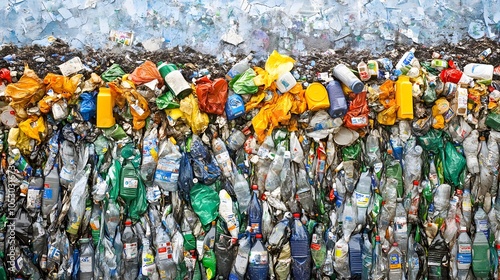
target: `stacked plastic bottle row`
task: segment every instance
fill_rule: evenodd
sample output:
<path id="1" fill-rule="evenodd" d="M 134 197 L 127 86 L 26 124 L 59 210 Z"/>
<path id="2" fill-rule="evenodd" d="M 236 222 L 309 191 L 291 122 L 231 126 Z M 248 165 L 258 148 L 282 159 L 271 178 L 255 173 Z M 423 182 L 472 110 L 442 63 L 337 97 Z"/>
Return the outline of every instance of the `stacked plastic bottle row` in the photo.
<path id="1" fill-rule="evenodd" d="M 413 49 L 404 54 L 395 66 L 386 58 L 359 63 L 357 72 L 342 64 L 333 67 L 332 76 L 307 84 L 293 68 L 295 61 L 274 51 L 264 68 L 251 67 L 251 55 L 233 66 L 225 78 L 195 77 L 191 84 L 175 64 L 146 62 L 128 75 L 116 64 L 98 76 L 95 72 L 85 81 L 80 73 L 68 77 L 50 73 L 42 80 L 28 67 L 20 81 L 2 79 L 2 98 L 2 175 L 0 228 L 2 235 L 0 278 L 31 279 L 423 279 L 491 279 L 499 277 L 500 207 L 498 180 L 500 125 L 498 106 L 500 83 L 493 81 L 493 67 L 488 64 L 465 65 L 463 72 L 452 61 L 436 57 L 426 62 L 418 62 Z"/>

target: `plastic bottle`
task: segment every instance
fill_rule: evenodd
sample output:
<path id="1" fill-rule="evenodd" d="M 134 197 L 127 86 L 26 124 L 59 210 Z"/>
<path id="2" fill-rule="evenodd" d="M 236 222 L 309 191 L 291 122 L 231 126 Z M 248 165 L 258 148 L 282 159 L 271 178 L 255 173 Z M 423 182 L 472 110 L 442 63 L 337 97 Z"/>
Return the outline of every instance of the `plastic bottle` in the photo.
<path id="1" fill-rule="evenodd" d="M 350 271 L 351 277 L 358 277 L 362 276 L 363 270 L 363 261 L 362 257 L 363 253 L 362 254 L 363 246 L 363 242 L 361 234 L 360 235 L 359 233 L 352 236 L 351 237 L 348 244 L 349 246 L 349 257 Z"/>
<path id="2" fill-rule="evenodd" d="M 484 136 L 480 136 L 480 149 L 478 158 L 479 164 L 480 174 L 479 178 L 480 180 L 480 189 L 478 192 L 478 197 L 485 194 L 486 191 L 489 190 L 493 183 L 493 171 L 491 170 L 488 157 L 489 151 L 486 141 Z"/>
<path id="3" fill-rule="evenodd" d="M 148 238 L 142 238 L 142 242 L 141 267 L 140 271 L 141 275 L 147 277 L 147 279 L 158 279 L 159 277 L 158 273 L 156 269 L 155 259 L 155 255 L 150 247 L 150 242 Z M 132 276 L 132 271 L 127 271 L 127 262 L 125 261 L 125 279 L 135 279 L 133 278 L 127 278 Z"/>
<path id="4" fill-rule="evenodd" d="M 449 262 L 448 255 L 448 247 L 439 230 L 438 233 L 430 245 L 428 249 L 428 280 L 439 280 L 447 278 L 449 274 L 448 267 L 449 267 L 448 262 Z"/>
<path id="5" fill-rule="evenodd" d="M 228 138 L 227 141 L 227 148 L 231 150 L 232 151 L 236 151 L 240 149 L 244 144 L 246 140 L 246 136 L 245 135 L 242 131 L 238 130 L 234 130 Z"/>
<path id="6" fill-rule="evenodd" d="M 224 176 L 227 178 L 231 178 L 232 176 L 232 168 L 233 164 L 228 151 L 222 139 L 220 139 L 216 134 L 212 140 L 212 150 L 215 156 L 217 162 L 222 171 Z"/>
<path id="7" fill-rule="evenodd" d="M 371 197 L 371 180 L 370 173 L 367 171 L 361 174 L 355 190 L 354 195 L 357 207 L 357 223 L 363 225 L 365 224 L 366 220 L 366 213 Z"/>
<path id="8" fill-rule="evenodd" d="M 79 265 L 79 269 L 78 274 L 80 280 L 93 280 L 94 260 L 94 250 L 90 241 L 90 239 L 86 238 L 81 238 L 80 241 L 80 248 Z"/>
<path id="9" fill-rule="evenodd" d="M 44 181 L 42 177 L 42 169 L 37 169 L 34 176 L 30 178 L 29 183 L 26 202 L 26 209 L 32 212 L 37 212 L 40 210 L 42 202 L 42 198 L 44 187 Z"/>
<path id="10" fill-rule="evenodd" d="M 214 279 L 216 275 L 216 257 L 213 249 L 211 249 L 207 247 L 205 247 L 204 253 L 202 261 L 202 265 L 204 266 L 206 273 L 207 278 L 210 280 L 210 279 Z"/>
<path id="11" fill-rule="evenodd" d="M 268 248 L 271 254 L 280 253 L 282 247 L 288 240 L 289 235 L 290 231 L 289 225 L 292 215 L 290 212 L 286 212 L 283 217 L 283 219 L 276 224 L 272 230 L 272 231 L 268 238 Z"/>
<path id="12" fill-rule="evenodd" d="M 475 278 L 483 278 L 485 279 L 489 277 L 492 264 L 490 257 L 490 246 L 486 235 L 481 231 L 477 231 L 472 246 L 472 268 Z"/>
<path id="13" fill-rule="evenodd" d="M 239 222 L 236 218 L 236 216 L 233 210 L 233 202 L 230 196 L 226 190 L 222 189 L 219 193 L 219 198 L 220 202 L 219 207 L 219 214 L 225 222 L 228 230 L 233 238 L 238 238 L 239 228 Z"/>
<path id="14" fill-rule="evenodd" d="M 464 153 L 466 158 L 468 171 L 472 174 L 476 174 L 480 172 L 479 168 L 478 155 L 479 142 L 478 140 L 479 136 L 479 132 L 476 130 L 474 130 L 464 139 L 463 143 Z"/>
<path id="15" fill-rule="evenodd" d="M 58 164 L 54 164 L 53 168 L 45 178 L 44 183 L 44 191 L 42 199 L 42 214 L 45 218 L 51 213 L 54 206 L 57 202 L 59 198 L 60 186 L 59 181 Z"/>
<path id="16" fill-rule="evenodd" d="M 475 79 L 486 80 L 492 80 L 494 66 L 489 64 L 470 63 L 466 65 L 465 65 L 463 70 L 464 74 L 470 77 Z"/>
<path id="17" fill-rule="evenodd" d="M 248 209 L 251 198 L 251 195 L 249 185 L 243 174 L 239 173 L 237 173 L 235 178 L 234 189 L 238 203 L 239 209 L 241 213 L 246 213 L 247 209 Z"/>
<path id="18" fill-rule="evenodd" d="M 490 225 L 489 221 L 488 216 L 484 210 L 483 206 L 481 205 L 480 205 L 474 215 L 474 217 L 476 232 L 482 231 L 487 238 L 489 241 L 490 231 Z"/>
<path id="19" fill-rule="evenodd" d="M 435 190 L 434 199 L 435 215 L 438 215 L 443 218 L 446 218 L 448 209 L 450 205 L 449 204 L 451 192 L 451 186 L 447 184 L 440 184 Z"/>
<path id="20" fill-rule="evenodd" d="M 348 241 L 352 233 L 356 228 L 357 224 L 356 219 L 357 221 L 357 215 L 354 208 L 352 204 L 352 199 L 349 197 L 344 205 L 344 210 L 342 214 L 342 228 L 344 236 L 347 242 Z"/>
<path id="21" fill-rule="evenodd" d="M 396 83 L 396 102 L 398 106 L 397 117 L 400 119 L 413 119 L 413 101 L 412 88 L 412 84 L 409 80 L 409 77 L 404 75 L 400 75 Z"/>
<path id="22" fill-rule="evenodd" d="M 255 243 L 252 247 L 250 253 L 248 269 L 248 272 L 250 279 L 268 279 L 269 270 L 268 253 L 264 247 L 262 243 L 262 234 L 257 234 Z"/>
<path id="23" fill-rule="evenodd" d="M 465 187 L 462 197 L 462 218 L 460 221 L 461 225 L 465 226 L 466 228 L 470 228 L 471 223 L 472 219 L 472 209 L 471 194 L 469 189 Z"/>
<path id="24" fill-rule="evenodd" d="M 472 242 L 467 232 L 467 227 L 461 227 L 457 242 L 458 242 L 458 253 L 456 259 L 457 259 L 458 279 L 460 280 L 464 280 L 466 279 L 470 269 L 472 261 Z"/>
<path id="25" fill-rule="evenodd" d="M 116 269 L 116 273 L 117 277 L 122 277 L 124 270 L 124 265 L 122 261 L 123 257 L 123 245 L 121 235 L 121 231 L 117 230 L 113 241 L 114 241 L 112 245 L 114 250 L 115 256 L 115 261 L 117 265 Z"/>
<path id="26" fill-rule="evenodd" d="M 280 174 L 283 167 L 284 162 L 284 158 L 285 148 L 283 147 L 279 147 L 277 152 L 268 170 L 268 171 L 265 183 L 265 188 L 266 190 L 271 192 L 280 187 L 281 183 L 281 181 Z"/>
<path id="27" fill-rule="evenodd" d="M 333 75 L 348 87 L 355 93 L 359 93 L 363 91 L 364 87 L 364 85 L 352 72 L 348 67 L 343 64 L 339 64 L 333 68 Z"/>
<path id="28" fill-rule="evenodd" d="M 158 185 L 165 191 L 177 191 L 178 189 L 177 183 L 178 183 L 180 163 L 182 156 L 177 145 L 175 145 L 175 140 L 172 138 L 165 140 L 160 144 L 158 162 L 154 177 L 154 184 Z"/>
<path id="29" fill-rule="evenodd" d="M 259 199 L 258 192 L 258 186 L 256 185 L 252 185 L 252 188 L 253 192 L 248 210 L 248 223 L 252 230 L 251 232 L 252 236 L 254 236 L 258 233 L 262 233 L 262 216 L 263 212 L 261 203 Z"/>
<path id="30" fill-rule="evenodd" d="M 371 75 L 369 73 L 367 64 L 365 62 L 361 61 L 362 62 L 359 62 L 357 66 L 359 75 L 362 82 L 363 81 L 368 81 L 371 77 Z"/>
<path id="31" fill-rule="evenodd" d="M 380 241 L 380 236 L 377 235 L 375 238 L 375 246 L 373 252 L 373 263 L 372 267 L 371 274 L 373 280 L 382 280 L 386 278 L 384 271 L 387 266 L 383 261 L 382 252 L 382 247 Z"/>
<path id="32" fill-rule="evenodd" d="M 389 263 L 388 262 L 389 270 L 389 275 L 388 279 L 391 280 L 399 280 L 403 278 L 403 255 L 401 251 L 398 246 L 397 242 L 394 242 L 388 253 L 388 257 Z"/>
<path id="33" fill-rule="evenodd" d="M 154 245 L 156 249 L 156 256 L 155 260 L 157 269 L 159 273 L 160 279 L 164 280 L 169 279 L 175 279 L 177 274 L 177 270 L 176 265 L 173 259 L 173 252 L 171 243 L 170 238 L 165 230 L 161 225 L 156 230 L 156 236 Z"/>
<path id="34" fill-rule="evenodd" d="M 98 243 L 100 238 L 102 212 L 100 204 L 94 201 L 91 212 L 89 225 L 91 229 L 92 239 L 94 243 L 94 246 L 97 246 Z"/>
<path id="35" fill-rule="evenodd" d="M 346 238 L 340 238 L 335 244 L 335 258 L 334 267 L 338 277 L 341 279 L 350 279 L 351 275 L 350 273 L 349 262 L 349 247 L 347 242 L 348 242 Z"/>
<path id="36" fill-rule="evenodd" d="M 170 64 L 165 62 L 159 61 L 157 64 L 158 71 L 163 78 L 167 84 L 171 92 L 181 100 L 192 92 L 192 89 L 189 83 L 185 79 L 180 71 L 175 64 Z"/>
<path id="37" fill-rule="evenodd" d="M 440 59 L 433 59 L 431 62 L 431 67 L 441 71 L 442 70 L 446 68 L 448 68 L 448 64 L 446 60 Z"/>
<path id="38" fill-rule="evenodd" d="M 347 112 L 348 108 L 345 95 L 342 89 L 341 83 L 336 80 L 331 80 L 326 87 L 330 104 L 330 107 L 328 111 L 329 115 L 333 118 L 342 118 Z"/>
<path id="39" fill-rule="evenodd" d="M 403 203 L 397 203 L 396 211 L 396 215 L 394 219 L 394 239 L 396 243 L 398 243 L 401 252 L 406 252 L 407 250 L 408 243 L 407 220 L 407 214 L 405 209 L 403 205 Z"/>
<path id="40" fill-rule="evenodd" d="M 228 122 L 242 116 L 245 114 L 245 108 L 244 103 L 245 105 L 243 98 L 238 94 L 234 94 L 234 92 L 230 91 L 229 90 L 229 95 L 227 100 L 226 103 L 225 110 Z"/>
<path id="41" fill-rule="evenodd" d="M 290 242 L 292 262 L 292 275 L 293 279 L 310 279 L 311 265 L 309 238 L 308 233 L 306 229 L 300 220 L 300 213 L 294 213 L 293 216 L 294 220 L 292 225 L 291 232 Z"/>
<path id="42" fill-rule="evenodd" d="M 243 238 L 239 239 L 239 243 L 238 252 L 229 277 L 229 280 L 244 280 L 248 264 L 251 247 L 251 241 L 250 237 L 247 233 Z"/>
<path id="43" fill-rule="evenodd" d="M 314 233 L 312 234 L 311 243 L 311 253 L 312 259 L 317 269 L 320 269 L 324 262 L 325 262 L 326 256 L 326 244 L 323 237 L 324 235 L 324 227 L 321 223 L 315 226 Z"/>
<path id="44" fill-rule="evenodd" d="M 404 159 L 405 159 L 404 166 L 404 179 L 405 195 L 409 195 L 407 194 L 410 193 L 412 184 L 414 180 L 421 181 L 421 174 L 422 166 L 423 162 L 421 157 L 423 150 L 421 146 L 417 145 L 405 152 Z"/>
<path id="45" fill-rule="evenodd" d="M 119 194 L 128 204 L 137 197 L 137 194 L 139 185 L 139 181 L 137 176 L 136 169 L 131 162 L 127 160 L 122 168 L 120 180 L 120 190 Z"/>
<path id="46" fill-rule="evenodd" d="M 373 262 L 372 256 L 373 258 L 372 244 L 369 239 L 368 234 L 363 234 L 362 254 L 361 255 L 363 268 L 362 266 L 362 273 L 361 278 L 364 279 L 369 279 L 369 276 L 372 269 L 372 260 Z"/>
<path id="47" fill-rule="evenodd" d="M 125 270 L 125 279 L 135 279 L 138 274 L 138 266 L 139 262 L 138 257 L 138 240 L 137 236 L 133 230 L 131 221 L 127 220 L 125 223 L 125 227 L 122 236 L 122 241 L 124 249 L 123 252 L 123 259 Z"/>
<path id="48" fill-rule="evenodd" d="M 415 57 L 414 55 L 415 49 L 416 48 L 411 48 L 410 51 L 405 52 L 405 53 L 398 62 L 395 67 L 395 69 L 400 70 L 405 67 L 407 67 L 411 65 L 411 63 Z"/>
<path id="49" fill-rule="evenodd" d="M 108 234 L 108 236 L 115 236 L 117 229 L 118 226 L 120 222 L 120 210 L 118 205 L 114 200 L 110 200 L 107 207 L 104 218 L 105 220 L 106 231 Z"/>
<path id="50" fill-rule="evenodd" d="M 251 54 L 249 55 L 232 66 L 231 68 L 226 75 L 226 79 L 229 80 L 231 80 L 236 76 L 243 73 L 244 72 L 251 67 L 249 63 L 251 59 L 252 61 L 253 55 Z"/>
<path id="51" fill-rule="evenodd" d="M 115 119 L 113 115 L 114 99 L 112 96 L 109 88 L 100 87 L 99 92 L 97 96 L 97 105 L 96 126 L 99 128 L 109 128 L 115 125 Z"/>
<path id="52" fill-rule="evenodd" d="M 414 240 L 414 234 L 411 234 L 409 241 L 407 259 L 408 269 L 407 274 L 408 272 L 408 280 L 417 280 L 419 274 L 420 268 L 420 263 L 418 254 L 415 249 L 416 242 Z"/>

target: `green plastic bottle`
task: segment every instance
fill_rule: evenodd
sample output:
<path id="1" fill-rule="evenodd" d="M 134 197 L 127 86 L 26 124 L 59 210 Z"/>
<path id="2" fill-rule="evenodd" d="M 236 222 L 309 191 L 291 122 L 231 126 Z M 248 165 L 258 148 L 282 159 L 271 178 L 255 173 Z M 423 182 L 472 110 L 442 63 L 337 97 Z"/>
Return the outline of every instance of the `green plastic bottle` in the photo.
<path id="1" fill-rule="evenodd" d="M 490 246 L 486 236 L 482 231 L 477 231 L 472 246 L 472 268 L 475 278 L 481 278 L 486 279 L 489 277 L 492 264 L 490 260 Z"/>
<path id="2" fill-rule="evenodd" d="M 119 195 L 128 203 L 129 203 L 137 197 L 137 193 L 139 182 L 135 167 L 133 165 L 131 162 L 127 161 L 122 170 L 120 180 L 120 191 Z"/>
<path id="3" fill-rule="evenodd" d="M 216 257 L 214 251 L 207 246 L 205 244 L 205 250 L 204 255 L 202 260 L 202 264 L 206 271 L 207 280 L 208 279 L 214 279 L 216 276 Z"/>

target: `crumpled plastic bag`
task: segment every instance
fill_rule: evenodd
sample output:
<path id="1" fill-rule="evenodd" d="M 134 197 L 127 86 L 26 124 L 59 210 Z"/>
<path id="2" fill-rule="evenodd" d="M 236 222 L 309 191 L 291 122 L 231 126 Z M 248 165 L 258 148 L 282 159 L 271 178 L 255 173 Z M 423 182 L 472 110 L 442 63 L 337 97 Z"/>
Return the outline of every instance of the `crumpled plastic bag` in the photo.
<path id="1" fill-rule="evenodd" d="M 258 86 L 254 83 L 253 79 L 257 76 L 256 75 L 255 71 L 251 68 L 250 68 L 241 74 L 234 77 L 229 83 L 229 85 L 234 92 L 238 94 L 253 94 L 258 92 Z"/>
<path id="2" fill-rule="evenodd" d="M 205 76 L 195 81 L 196 87 L 196 94 L 198 98 L 199 102 L 200 110 L 204 112 L 218 115 L 222 115 L 224 111 L 226 102 L 228 95 L 228 85 L 225 79 L 219 78 L 212 81 L 206 76 Z"/>
<path id="3" fill-rule="evenodd" d="M 136 68 L 128 77 L 131 80 L 137 85 L 139 85 L 147 83 L 157 78 L 158 82 L 157 88 L 162 88 L 164 84 L 164 81 L 158 70 L 156 66 L 153 62 L 148 60 L 141 65 Z"/>
<path id="4" fill-rule="evenodd" d="M 380 124 L 387 125 L 394 125 L 397 118 L 397 114 L 398 106 L 396 102 L 395 95 L 395 91 L 394 84 L 395 84 L 392 80 L 388 80 L 382 84 L 379 88 L 380 92 L 378 97 L 380 102 L 385 109 L 377 114 L 377 120 Z"/>
<path id="5" fill-rule="evenodd" d="M 205 113 L 200 111 L 197 99 L 192 93 L 185 98 L 181 100 L 180 105 L 180 109 L 184 115 L 184 117 L 194 134 L 199 134 L 203 132 L 208 126 L 209 120 L 208 115 Z"/>
<path id="6" fill-rule="evenodd" d="M 199 136 L 193 135 L 191 144 L 190 149 L 190 154 L 192 161 L 192 165 L 194 176 L 198 178 L 199 182 L 206 185 L 210 185 L 216 182 L 216 180 L 221 176 L 221 170 L 218 165 L 215 159 L 206 146 L 204 145 Z"/>
<path id="7" fill-rule="evenodd" d="M 207 225 L 217 218 L 218 214 L 218 210 L 220 202 L 219 196 L 217 192 L 209 186 L 198 183 L 193 185 L 190 192 L 191 204 L 193 210 L 198 216 L 203 226 Z"/>
<path id="8" fill-rule="evenodd" d="M 297 83 L 288 93 L 290 93 L 292 98 L 292 106 L 290 110 L 291 113 L 295 114 L 299 114 L 299 115 L 303 113 L 307 110 L 307 105 L 305 97 L 305 91 L 303 88 L 301 83 Z"/>
<path id="9" fill-rule="evenodd" d="M 33 115 L 18 125 L 20 130 L 30 138 L 33 139 L 37 140 L 38 143 L 41 143 L 42 139 L 41 140 L 40 134 L 44 133 L 46 129 L 45 127 L 45 123 L 43 117 L 39 117 L 35 115 Z"/>
<path id="10" fill-rule="evenodd" d="M 133 128 L 136 130 L 142 129 L 145 126 L 147 117 L 150 115 L 150 111 L 148 103 L 144 97 L 135 90 L 133 88 L 132 90 L 124 92 L 129 105 L 131 113 L 133 117 Z"/>
<path id="11" fill-rule="evenodd" d="M 174 95 L 171 91 L 167 91 L 166 93 L 157 97 L 155 102 L 159 110 L 167 109 L 172 109 L 179 108 L 180 106 L 175 99 Z"/>
<path id="12" fill-rule="evenodd" d="M 294 59 L 286 55 L 283 55 L 279 54 L 275 49 L 268 58 L 265 65 L 265 69 L 272 81 L 276 80 L 279 76 L 283 74 L 292 70 L 294 65 L 295 61 Z"/>
<path id="13" fill-rule="evenodd" d="M 84 92 L 79 96 L 81 100 L 80 105 L 80 113 L 85 121 L 88 121 L 95 117 L 96 113 L 96 98 L 97 92 Z"/>
<path id="14" fill-rule="evenodd" d="M 5 96 L 10 97 L 12 100 L 9 105 L 14 109 L 18 118 L 22 120 L 26 119 L 28 116 L 26 112 L 27 104 L 32 103 L 32 104 L 38 102 L 45 94 L 45 86 L 42 80 L 37 76 L 35 72 L 26 65 L 23 75 L 17 83 L 12 83 L 8 85 L 5 90 Z"/>
<path id="15" fill-rule="evenodd" d="M 255 117 L 252 120 L 252 125 L 257 136 L 257 140 L 260 144 L 261 143 L 263 142 L 266 136 L 271 135 L 273 128 L 271 124 L 270 126 L 270 119 L 272 114 L 272 110 L 270 109 L 270 105 L 265 105 L 267 106 L 262 107 Z"/>
<path id="16" fill-rule="evenodd" d="M 445 98 L 441 98 L 436 101 L 434 106 L 432 108 L 432 113 L 434 120 L 433 124 L 433 128 L 438 129 L 443 129 L 445 124 L 445 120 L 443 114 L 445 114 L 449 109 L 449 103 Z"/>
<path id="17" fill-rule="evenodd" d="M 367 101 L 366 97 L 366 93 L 365 91 L 355 95 L 354 99 L 350 103 L 349 109 L 344 118 L 344 122 L 346 127 L 354 130 L 362 128 L 368 126 L 368 118 L 369 110 Z"/>
<path id="18" fill-rule="evenodd" d="M 77 74 L 68 79 L 68 77 L 51 73 L 48 73 L 45 77 L 43 81 L 46 86 L 47 91 L 51 89 L 57 94 L 61 94 L 65 98 L 69 100 L 75 92 L 83 77 L 83 74 Z"/>
<path id="19" fill-rule="evenodd" d="M 445 180 L 453 186 L 457 187 L 460 185 L 460 181 L 461 175 L 466 165 L 466 159 L 462 154 L 458 152 L 456 148 L 452 143 L 448 141 L 445 147 L 445 156 L 443 164 L 444 170 L 444 174 Z"/>
<path id="20" fill-rule="evenodd" d="M 137 176 L 138 180 L 137 193 L 137 197 L 131 202 L 129 212 L 130 217 L 133 221 L 137 221 L 141 219 L 142 215 L 147 211 L 148 205 L 146 190 L 144 183 L 141 177 L 142 176 Z"/>
<path id="21" fill-rule="evenodd" d="M 417 143 L 425 150 L 429 152 L 431 152 L 435 154 L 440 154 L 441 151 L 444 147 L 442 138 L 442 134 L 443 134 L 441 130 L 431 129 L 430 129 L 428 133 L 423 136 L 417 138 Z"/>
<path id="22" fill-rule="evenodd" d="M 109 82 L 121 77 L 126 74 L 119 64 L 113 64 L 105 71 L 101 74 L 101 78 L 106 82 Z"/>

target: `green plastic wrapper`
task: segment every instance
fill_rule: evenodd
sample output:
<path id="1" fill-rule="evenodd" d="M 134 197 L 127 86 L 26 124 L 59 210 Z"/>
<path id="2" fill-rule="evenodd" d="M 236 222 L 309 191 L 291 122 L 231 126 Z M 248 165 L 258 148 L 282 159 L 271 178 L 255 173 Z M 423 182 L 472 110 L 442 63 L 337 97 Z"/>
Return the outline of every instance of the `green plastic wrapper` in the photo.
<path id="1" fill-rule="evenodd" d="M 229 83 L 229 85 L 234 92 L 238 94 L 253 94 L 257 92 L 258 90 L 258 86 L 256 86 L 253 80 L 256 76 L 256 75 L 255 71 L 251 68 L 250 68 L 240 75 L 235 76 Z"/>
<path id="2" fill-rule="evenodd" d="M 403 171 L 400 162 L 397 160 L 389 160 L 386 164 L 385 176 L 389 178 L 393 178 L 397 180 L 398 182 L 397 189 L 397 193 L 399 199 L 403 196 L 404 188 L 403 184 L 402 175 Z"/>
<path id="3" fill-rule="evenodd" d="M 148 207 L 148 204 L 146 191 L 143 180 L 142 180 L 141 176 L 138 176 L 138 183 L 137 198 L 132 201 L 129 209 L 129 213 L 130 217 L 134 222 L 139 220 L 141 217 L 146 211 Z"/>
<path id="4" fill-rule="evenodd" d="M 496 131 L 500 131 L 500 114 L 498 114 L 494 112 L 490 112 L 487 116 L 486 121 L 485 119 L 485 124 L 492 129 Z"/>
<path id="5" fill-rule="evenodd" d="M 196 240 L 195 236 L 191 233 L 187 233 L 183 235 L 184 239 L 184 247 L 186 251 L 193 250 L 197 249 L 196 248 Z"/>
<path id="6" fill-rule="evenodd" d="M 121 77 L 126 74 L 122 68 L 117 64 L 114 64 L 110 67 L 104 72 L 101 75 L 102 80 L 106 81 L 104 82 L 109 82 Z"/>
<path id="7" fill-rule="evenodd" d="M 202 225 L 206 225 L 210 223 L 217 218 L 220 201 L 218 194 L 215 190 L 208 186 L 201 184 L 197 183 L 191 188 L 190 193 L 191 201 L 191 205 L 194 211 L 198 216 Z"/>
<path id="8" fill-rule="evenodd" d="M 419 137 L 418 138 L 418 143 L 425 151 L 434 153 L 435 154 L 440 154 L 444 147 L 442 137 L 442 131 L 440 130 L 431 129 L 428 133 L 423 136 Z"/>
<path id="9" fill-rule="evenodd" d="M 110 199 L 115 200 L 116 200 L 119 194 L 120 182 L 120 172 L 122 168 L 122 166 L 119 160 L 113 159 L 112 163 L 108 171 L 106 178 L 106 182 L 109 187 L 110 185 L 109 197 Z"/>
<path id="10" fill-rule="evenodd" d="M 372 220 L 376 220 L 381 210 L 383 199 L 383 197 L 377 192 L 376 192 L 373 197 L 372 204 L 373 205 L 371 208 L 370 215 L 372 219 Z"/>
<path id="11" fill-rule="evenodd" d="M 445 149 L 445 157 L 443 167 L 444 165 L 444 173 L 445 181 L 449 182 L 451 186 L 458 187 L 460 184 L 460 178 L 463 171 L 466 165 L 466 160 L 464 156 L 458 152 L 455 146 L 451 142 L 447 142 Z"/>
<path id="12" fill-rule="evenodd" d="M 176 102 L 174 94 L 170 91 L 167 91 L 166 93 L 156 98 L 156 102 L 158 109 L 162 110 L 165 109 L 172 109 L 179 108 L 180 106 L 180 104 Z"/>
<path id="13" fill-rule="evenodd" d="M 362 146 L 361 148 L 361 143 L 359 140 L 350 146 L 342 148 L 342 157 L 343 161 L 354 160 L 359 160 L 361 154 Z"/>

